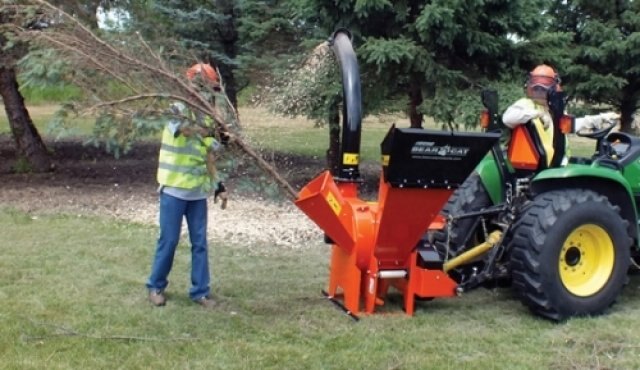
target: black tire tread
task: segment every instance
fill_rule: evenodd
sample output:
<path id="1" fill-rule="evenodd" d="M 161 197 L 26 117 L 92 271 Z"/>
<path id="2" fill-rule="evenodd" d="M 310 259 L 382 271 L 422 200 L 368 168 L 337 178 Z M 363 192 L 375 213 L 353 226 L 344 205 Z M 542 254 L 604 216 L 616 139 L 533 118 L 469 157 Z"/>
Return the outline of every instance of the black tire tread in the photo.
<path id="1" fill-rule="evenodd" d="M 570 190 L 557 190 L 542 194 L 536 197 L 528 207 L 527 211 L 520 217 L 514 226 L 511 257 L 512 285 L 515 292 L 520 298 L 523 304 L 536 314 L 549 319 L 559 321 L 572 314 L 564 309 L 550 297 L 543 284 L 543 276 L 544 262 L 541 256 L 545 242 L 550 230 L 559 218 L 572 207 L 583 202 L 594 202 L 599 204 L 615 214 L 619 214 L 619 207 L 615 207 L 603 196 L 591 191 L 583 189 L 574 189 Z M 618 221 L 626 230 L 628 222 L 619 217 Z M 632 242 L 628 235 L 624 232 L 625 242 L 630 246 Z M 624 284 L 620 285 L 615 295 L 617 297 Z M 589 312 L 588 314 L 596 315 L 602 312 Z M 607 307 L 614 303 L 615 299 L 607 305 Z"/>
<path id="2" fill-rule="evenodd" d="M 459 215 L 474 211 L 478 211 L 491 205 L 492 203 L 478 173 L 473 172 L 457 190 L 453 194 L 440 212 L 442 216 Z M 449 234 L 449 258 L 457 256 L 466 246 L 462 244 L 466 232 L 475 221 L 473 218 L 459 220 L 448 228 L 434 232 L 434 240 L 436 247 L 443 258 L 446 252 L 447 234 Z"/>

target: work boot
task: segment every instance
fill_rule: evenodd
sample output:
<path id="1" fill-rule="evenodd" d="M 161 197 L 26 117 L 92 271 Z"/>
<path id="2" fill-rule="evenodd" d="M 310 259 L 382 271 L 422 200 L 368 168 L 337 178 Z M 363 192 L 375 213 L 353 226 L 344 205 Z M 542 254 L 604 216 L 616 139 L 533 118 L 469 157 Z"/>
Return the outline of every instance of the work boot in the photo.
<path id="1" fill-rule="evenodd" d="M 166 298 L 162 291 L 151 291 L 150 290 L 148 300 L 155 306 L 164 306 L 166 303 Z"/>
<path id="2" fill-rule="evenodd" d="M 205 308 L 209 309 L 214 308 L 217 304 L 217 302 L 211 298 L 207 296 L 205 296 L 195 300 L 194 301 Z"/>

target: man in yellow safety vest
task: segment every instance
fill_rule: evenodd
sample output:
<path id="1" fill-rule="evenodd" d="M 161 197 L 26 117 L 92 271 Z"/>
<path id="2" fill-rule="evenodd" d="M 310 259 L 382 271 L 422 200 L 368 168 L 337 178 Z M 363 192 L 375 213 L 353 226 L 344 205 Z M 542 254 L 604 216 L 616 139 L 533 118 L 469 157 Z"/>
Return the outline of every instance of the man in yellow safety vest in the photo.
<path id="1" fill-rule="evenodd" d="M 207 198 L 209 192 L 213 187 L 225 205 L 226 197 L 224 185 L 216 179 L 215 160 L 216 152 L 220 150 L 220 144 L 215 139 L 215 131 L 212 126 L 199 112 L 193 112 L 180 102 L 172 104 L 171 108 L 174 118 L 170 120 L 163 131 L 157 176 L 160 200 L 159 215 L 160 232 L 150 275 L 146 284 L 150 302 L 156 306 L 163 306 L 166 302 L 165 290 L 168 285 L 168 278 L 180 236 L 183 217 L 186 219 L 191 245 L 192 258 L 190 298 L 195 302 L 207 308 L 215 307 L 216 302 L 211 298 L 207 238 Z M 212 65 L 200 63 L 187 69 L 187 76 L 193 85 L 199 88 L 202 94 L 210 94 L 213 89 L 219 89 L 220 84 L 218 75 Z"/>
<path id="2" fill-rule="evenodd" d="M 504 124 L 508 127 L 513 129 L 517 126 L 531 121 L 546 152 L 548 164 L 550 164 L 554 153 L 553 140 L 554 132 L 552 119 L 547 102 L 547 93 L 553 89 L 561 91 L 560 76 L 554 68 L 544 63 L 535 67 L 529 74 L 525 85 L 526 97 L 520 99 L 507 108 L 502 117 Z M 576 118 L 574 131 L 578 131 L 584 128 L 597 129 L 601 127 L 605 121 L 617 120 L 621 117 L 618 113 L 608 112 L 596 115 L 592 115 Z M 563 164 L 567 163 L 565 157 Z"/>

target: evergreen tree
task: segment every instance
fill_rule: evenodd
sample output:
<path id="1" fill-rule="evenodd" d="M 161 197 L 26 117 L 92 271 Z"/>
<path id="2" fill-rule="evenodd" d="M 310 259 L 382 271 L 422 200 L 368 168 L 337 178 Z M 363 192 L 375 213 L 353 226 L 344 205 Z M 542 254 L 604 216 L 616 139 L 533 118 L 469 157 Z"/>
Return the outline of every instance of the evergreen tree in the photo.
<path id="1" fill-rule="evenodd" d="M 514 100 L 521 95 L 525 72 L 538 63 L 545 62 L 564 65 L 569 57 L 567 50 L 568 36 L 560 32 L 547 32 L 550 19 L 546 12 L 547 0 L 432 0 L 428 1 L 406 0 L 397 1 L 381 0 L 336 0 L 331 2 L 316 0 L 290 0 L 295 25 L 311 44 L 317 44 L 339 27 L 347 28 L 354 36 L 353 42 L 359 59 L 363 90 L 363 107 L 365 114 L 406 109 L 412 127 L 421 127 L 424 114 L 432 117 L 438 122 L 452 127 L 460 125 L 471 126 L 477 124 L 477 114 L 481 108 L 480 93 L 483 88 L 498 89 L 502 101 Z M 336 112 L 339 99 L 331 98 L 331 94 L 340 94 L 340 90 L 329 84 L 322 99 L 318 99 L 317 88 L 313 88 L 309 99 L 316 99 L 321 106 L 312 110 L 312 118 L 324 117 L 331 128 L 330 148 L 337 148 L 338 137 Z M 324 116 L 318 114 L 324 110 Z"/>
<path id="2" fill-rule="evenodd" d="M 137 4 L 133 4 L 128 8 L 133 15 L 132 29 L 141 30 L 147 38 L 157 43 L 165 39 L 176 40 L 194 54 L 183 57 L 202 60 L 218 67 L 225 86 L 225 90 L 233 104 L 237 107 L 237 93 L 249 85 L 265 79 L 272 69 L 282 63 L 298 43 L 296 33 L 292 31 L 290 19 L 281 1 L 217 0 L 213 1 L 197 0 L 182 1 L 168 0 L 149 0 Z"/>
<path id="3" fill-rule="evenodd" d="M 637 108 L 640 95 L 640 65 L 636 62 L 640 57 L 640 3 L 632 0 L 595 2 L 582 0 L 568 2 L 556 0 L 549 12 L 557 19 L 552 25 L 553 29 L 572 33 L 575 53 L 573 62 L 566 69 L 563 75 L 568 91 L 582 101 L 596 105 L 606 104 L 621 112 L 621 130 L 630 132 L 634 114 Z"/>
<path id="4" fill-rule="evenodd" d="M 253 0 L 239 0 L 238 4 L 241 14 L 238 24 L 241 48 L 238 58 L 243 71 L 253 86 L 266 83 L 277 71 L 281 71 L 289 65 L 292 59 L 299 59 L 304 50 L 301 44 L 305 39 L 291 18 L 291 13 L 286 0 L 257 1 Z"/>
<path id="5" fill-rule="evenodd" d="M 172 44 L 177 40 L 183 48 L 189 50 L 191 54 L 187 55 L 175 55 L 175 59 L 183 59 L 184 64 L 191 63 L 197 60 L 214 65 L 219 70 L 225 86 L 225 90 L 232 103 L 237 107 L 237 85 L 234 70 L 237 66 L 238 42 L 237 19 L 239 15 L 239 9 L 233 0 L 216 0 L 212 1 L 198 0 L 177 1 L 173 0 L 148 0 L 132 4 L 128 9 L 131 15 L 129 26 L 132 31 L 139 31 L 149 40 L 156 44 L 162 44 L 164 40 L 168 45 Z"/>
<path id="6" fill-rule="evenodd" d="M 347 27 L 354 35 L 354 41 L 361 64 L 366 108 L 371 112 L 389 109 L 389 99 L 404 96 L 412 126 L 420 126 L 424 113 L 443 123 L 474 124 L 480 104 L 479 91 L 502 81 L 512 82 L 512 86 L 521 85 L 525 70 L 540 61 L 552 59 L 559 63 L 567 56 L 558 51 L 564 40 L 561 34 L 544 32 L 550 20 L 545 14 L 546 0 L 491 1 L 471 0 L 394 1 L 380 0 L 337 1 L 329 2 L 314 0 L 292 0 L 296 5 L 296 15 L 314 36 L 327 35 L 337 27 Z"/>

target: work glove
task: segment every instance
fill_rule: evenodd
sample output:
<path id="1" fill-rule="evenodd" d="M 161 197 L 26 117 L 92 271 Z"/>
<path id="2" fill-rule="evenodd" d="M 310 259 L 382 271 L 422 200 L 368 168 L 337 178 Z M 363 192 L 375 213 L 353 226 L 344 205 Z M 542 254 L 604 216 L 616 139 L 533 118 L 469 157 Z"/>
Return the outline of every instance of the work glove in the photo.
<path id="1" fill-rule="evenodd" d="M 576 120 L 576 131 L 579 131 L 579 129 L 585 128 L 593 130 L 593 131 L 602 129 L 612 123 L 612 122 L 620 119 L 620 114 L 615 112 L 606 112 L 596 115 L 590 115 L 580 118 Z"/>
<path id="2" fill-rule="evenodd" d="M 222 145 L 226 146 L 229 144 L 231 137 L 231 136 L 228 132 L 224 131 L 223 130 L 220 134 L 220 141 Z"/>
<path id="3" fill-rule="evenodd" d="M 226 209 L 228 197 L 226 190 L 226 188 L 222 182 L 218 182 L 216 189 L 214 192 L 214 203 L 217 203 L 218 199 L 219 197 L 221 201 L 221 209 Z"/>
<path id="4" fill-rule="evenodd" d="M 616 112 L 605 112 L 598 115 L 602 118 L 602 121 L 606 123 L 608 122 L 612 122 L 620 119 L 620 114 Z"/>

